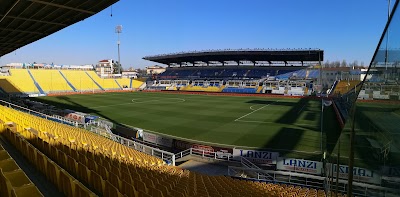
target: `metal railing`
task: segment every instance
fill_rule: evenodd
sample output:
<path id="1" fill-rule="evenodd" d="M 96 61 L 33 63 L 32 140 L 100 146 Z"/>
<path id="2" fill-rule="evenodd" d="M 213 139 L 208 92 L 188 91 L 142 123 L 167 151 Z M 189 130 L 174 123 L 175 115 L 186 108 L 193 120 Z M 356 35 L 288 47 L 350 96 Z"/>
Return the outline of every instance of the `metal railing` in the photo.
<path id="1" fill-rule="evenodd" d="M 189 149 L 183 151 L 176 154 L 175 155 L 175 159 L 180 159 L 186 156 L 192 155 L 197 156 L 204 158 L 207 158 L 217 160 L 231 161 L 234 160 L 232 155 L 231 153 L 217 152 L 210 151 L 206 150 L 193 148 L 189 148 Z"/>
<path id="2" fill-rule="evenodd" d="M 294 172 L 278 171 L 257 169 L 242 167 L 228 166 L 228 175 L 230 176 L 256 180 L 261 181 L 276 183 L 280 183 L 294 185 L 311 188 L 334 192 L 336 191 L 336 179 L 333 179 L 332 184 L 328 184 L 327 178 L 320 176 L 298 173 Z M 353 194 L 356 196 L 363 196 L 367 197 L 372 196 L 399 196 L 400 192 L 399 190 L 358 182 L 353 182 Z M 347 180 L 339 179 L 338 192 L 341 193 L 347 193 Z M 256 178 L 245 176 L 252 173 L 258 174 Z M 264 177 L 264 173 L 270 175 L 267 177 Z M 269 176 L 273 178 L 271 180 Z"/>

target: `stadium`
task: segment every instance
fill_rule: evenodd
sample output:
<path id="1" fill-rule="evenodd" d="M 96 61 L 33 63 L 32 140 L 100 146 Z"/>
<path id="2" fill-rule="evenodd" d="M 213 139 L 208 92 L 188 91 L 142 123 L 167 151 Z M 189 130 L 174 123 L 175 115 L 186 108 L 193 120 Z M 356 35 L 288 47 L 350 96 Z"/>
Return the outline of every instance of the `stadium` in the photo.
<path id="1" fill-rule="evenodd" d="M 282 49 L 229 49 L 194 51 L 144 56 L 143 60 L 168 66 L 164 72 L 146 77 L 106 77 L 98 74 L 93 66 L 22 63 L 2 66 L 0 70 L 0 196 L 95 196 L 126 197 L 241 196 L 289 196 L 293 197 L 354 196 L 400 196 L 400 135 L 399 131 L 400 109 L 400 58 L 398 38 L 388 36 L 397 33 L 400 25 L 399 1 L 396 1 L 376 49 L 370 64 L 364 68 L 345 68 L 346 79 L 333 79 L 329 73 L 333 70 L 323 65 L 325 50 L 310 48 Z M 100 12 L 119 1 L 115 0 L 81 2 L 76 0 L 58 1 L 0 1 L 0 57 Z M 40 14 L 25 18 L 38 10 L 51 14 Z"/>

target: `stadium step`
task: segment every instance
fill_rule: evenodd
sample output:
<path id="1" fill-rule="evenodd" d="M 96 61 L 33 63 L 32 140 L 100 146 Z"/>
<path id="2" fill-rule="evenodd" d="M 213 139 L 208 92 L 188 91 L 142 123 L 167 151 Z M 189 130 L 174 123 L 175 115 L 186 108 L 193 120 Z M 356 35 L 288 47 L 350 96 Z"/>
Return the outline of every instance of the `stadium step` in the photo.
<path id="1" fill-rule="evenodd" d="M 90 79 L 102 90 L 105 91 L 105 89 L 104 88 L 100 86 L 101 85 L 97 83 L 89 74 L 89 72 L 88 74 L 85 70 L 85 72 Z"/>
<path id="2" fill-rule="evenodd" d="M 260 93 L 263 88 L 263 86 L 259 86 L 257 89 L 256 93 Z"/>
<path id="3" fill-rule="evenodd" d="M 77 90 L 67 79 L 61 71 L 60 69 L 59 72 L 61 75 L 65 80 L 70 87 L 76 92 Z"/>
<path id="4" fill-rule="evenodd" d="M 133 79 L 131 77 L 130 82 L 130 88 L 132 88 L 132 83 Z"/>
<path id="5" fill-rule="evenodd" d="M 114 79 L 114 80 L 120 89 L 123 89 L 116 79 Z"/>
<path id="6" fill-rule="evenodd" d="M 34 84 L 38 90 L 39 90 L 40 94 L 45 94 L 45 93 L 38 83 L 37 82 L 31 73 L 29 69 L 27 69 L 27 71 L 34 82 Z"/>
<path id="7" fill-rule="evenodd" d="M 219 90 L 218 91 L 218 92 L 222 92 L 223 90 L 226 86 L 225 85 L 221 85 Z"/>

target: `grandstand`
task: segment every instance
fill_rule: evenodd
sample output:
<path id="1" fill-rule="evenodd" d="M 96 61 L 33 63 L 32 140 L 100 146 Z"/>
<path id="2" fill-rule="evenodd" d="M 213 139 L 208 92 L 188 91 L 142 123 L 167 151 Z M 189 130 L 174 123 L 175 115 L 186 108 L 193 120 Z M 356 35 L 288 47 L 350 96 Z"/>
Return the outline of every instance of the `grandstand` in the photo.
<path id="1" fill-rule="evenodd" d="M 2 76 L 0 77 L 2 82 L 1 82 L 3 86 L 1 88 L 5 91 L 9 93 L 38 93 L 39 91 L 37 84 L 38 83 L 35 84 L 34 80 L 28 72 L 28 70 L 16 69 L 11 69 L 10 72 L 10 76 Z"/>
<path id="2" fill-rule="evenodd" d="M 124 78 L 101 78 L 92 70 L 80 70 L 58 69 L 27 69 L 22 68 L 18 69 L 8 69 L 8 75 L 0 76 L 0 82 L 2 91 L 9 94 L 16 95 L 35 95 L 39 94 L 43 95 L 48 94 L 70 93 L 77 92 L 97 92 L 114 90 L 133 89 L 138 89 L 145 83 L 136 79 Z"/>
<path id="3" fill-rule="evenodd" d="M 230 50 L 208 51 L 192 52 L 144 57 L 143 59 L 165 64 L 169 65 L 165 72 L 157 76 L 155 80 L 147 84 L 147 89 L 161 90 L 197 91 L 208 92 L 239 93 L 253 94 L 258 93 L 278 94 L 287 95 L 311 95 L 317 86 L 313 86 L 313 82 L 319 81 L 320 70 L 314 69 L 314 66 L 319 64 L 323 59 L 323 50 L 266 50 L 258 49 L 256 50 Z M 282 91 L 271 91 L 270 87 L 266 87 L 266 82 L 277 81 L 281 80 Z M 297 80 L 309 80 L 305 84 L 301 81 L 297 84 Z M 282 82 L 291 80 L 290 85 Z M 186 85 L 181 85 L 184 80 Z M 175 86 L 179 83 L 179 87 Z"/>
<path id="4" fill-rule="evenodd" d="M 73 91 L 72 86 L 70 86 L 68 81 L 64 78 L 63 77 L 62 73 L 58 70 L 31 69 L 30 71 L 37 82 L 43 90 L 44 91 L 49 93 L 64 92 L 69 92 Z M 14 76 L 13 71 L 11 71 L 11 76 Z M 28 70 L 24 70 L 20 69 L 20 71 L 26 71 Z"/>

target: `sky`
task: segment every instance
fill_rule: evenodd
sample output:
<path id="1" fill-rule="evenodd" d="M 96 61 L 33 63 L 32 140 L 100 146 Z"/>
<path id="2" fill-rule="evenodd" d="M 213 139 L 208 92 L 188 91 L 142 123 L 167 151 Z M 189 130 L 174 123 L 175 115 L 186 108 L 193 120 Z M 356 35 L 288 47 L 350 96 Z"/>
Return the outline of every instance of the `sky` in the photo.
<path id="1" fill-rule="evenodd" d="M 93 16 L 6 55 L 0 58 L 0 65 L 14 62 L 68 64 L 94 64 L 103 59 L 118 59 L 116 25 L 123 25 L 123 31 L 120 36 L 121 42 L 121 62 L 124 68 L 141 68 L 157 64 L 141 59 L 145 56 L 186 51 L 217 49 L 263 48 L 275 48 L 279 49 L 294 48 L 318 48 L 325 51 L 325 60 L 333 61 L 346 59 L 348 63 L 356 60 L 369 64 L 388 18 L 388 0 L 121 0 L 112 6 Z"/>

